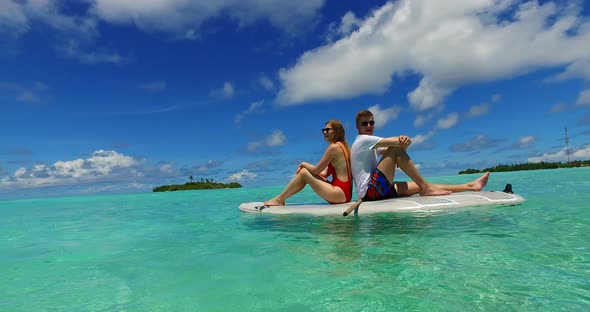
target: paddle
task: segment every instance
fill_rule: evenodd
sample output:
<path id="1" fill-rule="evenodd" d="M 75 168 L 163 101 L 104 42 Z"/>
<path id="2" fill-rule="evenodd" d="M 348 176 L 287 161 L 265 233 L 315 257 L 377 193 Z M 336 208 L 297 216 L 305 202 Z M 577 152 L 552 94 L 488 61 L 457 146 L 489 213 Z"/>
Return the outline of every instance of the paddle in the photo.
<path id="1" fill-rule="evenodd" d="M 359 199 L 345 211 L 343 212 L 343 216 L 347 216 L 351 212 L 357 208 L 362 202 L 363 200 L 361 199 L 363 198 Z"/>

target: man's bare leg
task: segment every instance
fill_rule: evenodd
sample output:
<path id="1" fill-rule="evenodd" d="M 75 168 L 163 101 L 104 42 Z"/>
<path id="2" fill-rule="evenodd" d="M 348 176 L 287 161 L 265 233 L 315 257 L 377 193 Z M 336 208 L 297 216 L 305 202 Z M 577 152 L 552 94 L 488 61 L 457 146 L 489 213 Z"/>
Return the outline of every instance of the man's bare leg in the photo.
<path id="1" fill-rule="evenodd" d="M 487 172 L 473 181 L 467 183 L 454 185 L 444 184 L 431 184 L 438 188 L 453 192 L 474 191 L 481 191 L 486 185 L 488 181 L 489 177 L 489 172 Z M 420 193 L 420 188 L 415 182 L 411 181 L 409 182 L 395 182 L 396 188 L 399 196 L 409 196 Z"/>
<path id="2" fill-rule="evenodd" d="M 417 169 L 407 153 L 403 148 L 393 147 L 389 147 L 383 155 L 381 160 L 379 163 L 377 168 L 382 171 L 389 181 L 393 181 L 395 176 L 395 168 L 398 167 L 412 179 L 417 190 L 416 193 L 420 193 L 421 196 L 428 196 L 447 195 L 451 193 L 451 191 L 440 188 L 435 185 L 428 182 L 420 175 Z M 404 190 L 397 190 L 399 196 L 409 196 L 415 194 L 414 193 L 407 195 Z"/>

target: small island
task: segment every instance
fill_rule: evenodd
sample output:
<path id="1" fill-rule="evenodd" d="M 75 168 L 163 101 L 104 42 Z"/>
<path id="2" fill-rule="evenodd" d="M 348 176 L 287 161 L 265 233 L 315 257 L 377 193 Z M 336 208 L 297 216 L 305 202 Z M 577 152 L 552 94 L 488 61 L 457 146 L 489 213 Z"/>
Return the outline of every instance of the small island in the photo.
<path id="1" fill-rule="evenodd" d="M 568 168 L 585 167 L 590 166 L 590 160 L 582 161 L 576 161 L 578 160 L 564 163 L 560 162 L 550 162 L 528 163 L 515 164 L 509 165 L 505 164 L 497 165 L 497 166 L 480 170 L 471 168 L 458 172 L 458 174 L 468 174 L 490 172 L 504 172 L 511 171 L 532 170 L 551 169 L 564 168 Z"/>
<path id="2" fill-rule="evenodd" d="M 214 182 L 213 179 L 201 179 L 201 181 L 193 182 L 193 176 L 188 177 L 191 181 L 184 184 L 166 185 L 160 186 L 153 188 L 153 192 L 162 192 L 173 191 L 192 190 L 212 189 L 235 188 L 239 188 L 243 186 L 236 182 L 232 182 L 227 184 L 225 183 Z"/>

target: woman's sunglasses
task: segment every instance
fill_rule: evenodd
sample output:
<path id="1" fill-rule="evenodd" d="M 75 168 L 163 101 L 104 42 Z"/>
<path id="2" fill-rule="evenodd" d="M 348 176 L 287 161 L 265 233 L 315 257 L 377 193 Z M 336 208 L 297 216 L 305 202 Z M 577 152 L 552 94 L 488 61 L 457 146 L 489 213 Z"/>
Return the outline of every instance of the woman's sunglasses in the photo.
<path id="1" fill-rule="evenodd" d="M 323 128 L 322 131 L 323 133 L 327 133 L 333 129 L 331 128 Z"/>

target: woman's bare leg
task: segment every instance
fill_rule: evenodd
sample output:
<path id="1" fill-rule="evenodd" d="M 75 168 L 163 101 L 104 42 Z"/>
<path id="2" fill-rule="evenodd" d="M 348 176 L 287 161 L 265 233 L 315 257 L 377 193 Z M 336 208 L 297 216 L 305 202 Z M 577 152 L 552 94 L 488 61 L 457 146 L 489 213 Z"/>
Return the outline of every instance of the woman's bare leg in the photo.
<path id="1" fill-rule="evenodd" d="M 335 187 L 319 176 L 311 173 L 306 169 L 302 168 L 289 183 L 281 193 L 272 199 L 264 202 L 265 205 L 274 206 L 284 206 L 286 199 L 301 191 L 305 186 L 308 183 L 312 189 L 325 200 L 332 203 L 345 203 L 345 196 L 343 191 L 339 188 Z"/>

